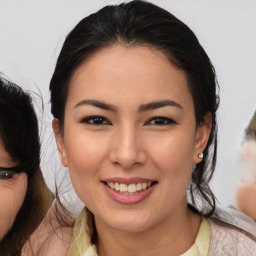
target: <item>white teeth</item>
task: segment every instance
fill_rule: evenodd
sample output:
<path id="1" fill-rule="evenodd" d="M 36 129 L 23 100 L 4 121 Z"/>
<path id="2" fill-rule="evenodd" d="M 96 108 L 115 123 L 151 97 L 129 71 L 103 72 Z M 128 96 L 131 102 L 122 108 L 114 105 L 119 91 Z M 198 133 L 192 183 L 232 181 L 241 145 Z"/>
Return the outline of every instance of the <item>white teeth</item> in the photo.
<path id="1" fill-rule="evenodd" d="M 129 184 L 128 187 L 128 192 L 132 193 L 135 192 L 136 192 L 136 185 L 134 184 Z"/>
<path id="2" fill-rule="evenodd" d="M 111 181 L 108 185 L 110 188 L 115 189 L 115 184 L 112 182 Z"/>
<path id="3" fill-rule="evenodd" d="M 139 182 L 136 186 L 136 190 L 139 191 L 143 190 L 142 189 L 142 184 L 140 183 Z"/>
<path id="4" fill-rule="evenodd" d="M 127 185 L 125 184 L 120 184 L 120 191 L 123 192 L 127 192 Z"/>
<path id="5" fill-rule="evenodd" d="M 117 183 L 111 182 L 107 182 L 107 186 L 121 193 L 126 194 L 130 193 L 132 194 L 140 191 L 145 190 L 150 187 L 152 183 L 150 182 L 139 183 L 135 184 L 135 183 L 127 185 L 128 184 Z"/>
<path id="6" fill-rule="evenodd" d="M 115 183 L 115 190 L 118 191 L 119 191 L 119 186 L 120 188 L 119 183 Z"/>

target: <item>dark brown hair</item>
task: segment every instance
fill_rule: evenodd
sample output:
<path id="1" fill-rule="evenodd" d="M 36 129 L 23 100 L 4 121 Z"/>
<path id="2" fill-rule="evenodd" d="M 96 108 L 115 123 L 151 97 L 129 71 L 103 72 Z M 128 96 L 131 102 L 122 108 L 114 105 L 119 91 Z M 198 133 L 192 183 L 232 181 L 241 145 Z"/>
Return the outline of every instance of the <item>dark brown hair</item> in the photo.
<path id="1" fill-rule="evenodd" d="M 244 139 L 247 140 L 256 140 L 256 110 L 248 125 L 246 129 L 245 130 L 245 134 Z"/>

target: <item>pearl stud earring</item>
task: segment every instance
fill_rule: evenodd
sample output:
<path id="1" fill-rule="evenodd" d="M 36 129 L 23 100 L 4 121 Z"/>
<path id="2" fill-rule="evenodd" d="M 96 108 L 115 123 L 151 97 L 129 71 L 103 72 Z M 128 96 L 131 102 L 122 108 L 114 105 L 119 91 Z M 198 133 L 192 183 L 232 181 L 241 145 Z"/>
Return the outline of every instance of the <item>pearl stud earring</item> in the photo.
<path id="1" fill-rule="evenodd" d="M 203 158 L 203 153 L 201 153 L 199 154 L 198 155 L 199 158 Z"/>

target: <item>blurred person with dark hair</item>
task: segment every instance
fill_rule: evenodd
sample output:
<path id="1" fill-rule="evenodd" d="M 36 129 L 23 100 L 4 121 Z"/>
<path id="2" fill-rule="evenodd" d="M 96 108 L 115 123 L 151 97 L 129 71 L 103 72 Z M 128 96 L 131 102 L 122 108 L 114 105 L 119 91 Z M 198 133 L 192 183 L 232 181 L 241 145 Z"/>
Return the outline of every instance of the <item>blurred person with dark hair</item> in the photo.
<path id="1" fill-rule="evenodd" d="M 51 204 L 53 200 L 53 195 L 46 185 L 44 181 L 40 167 L 40 143 L 37 118 L 35 113 L 30 95 L 15 84 L 9 81 L 3 73 L 0 73 L 0 256 L 7 256 L 20 255 L 23 246 L 42 220 Z"/>

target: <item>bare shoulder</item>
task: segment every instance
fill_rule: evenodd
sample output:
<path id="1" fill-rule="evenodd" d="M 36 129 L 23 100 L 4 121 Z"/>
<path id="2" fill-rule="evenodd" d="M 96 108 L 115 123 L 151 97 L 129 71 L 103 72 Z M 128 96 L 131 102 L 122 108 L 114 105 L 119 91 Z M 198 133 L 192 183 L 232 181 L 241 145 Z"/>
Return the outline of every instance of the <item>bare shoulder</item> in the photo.
<path id="1" fill-rule="evenodd" d="M 62 256 L 66 255 L 72 238 L 73 229 L 73 225 L 61 225 L 59 220 L 58 220 L 56 208 L 56 203 L 55 201 L 48 211 L 46 215 L 38 227 L 31 236 L 24 246 L 22 250 L 22 256 L 53 256 Z M 65 216 L 63 212 L 61 216 L 70 222 L 68 223 L 72 223 L 73 221 L 69 216 Z"/>

